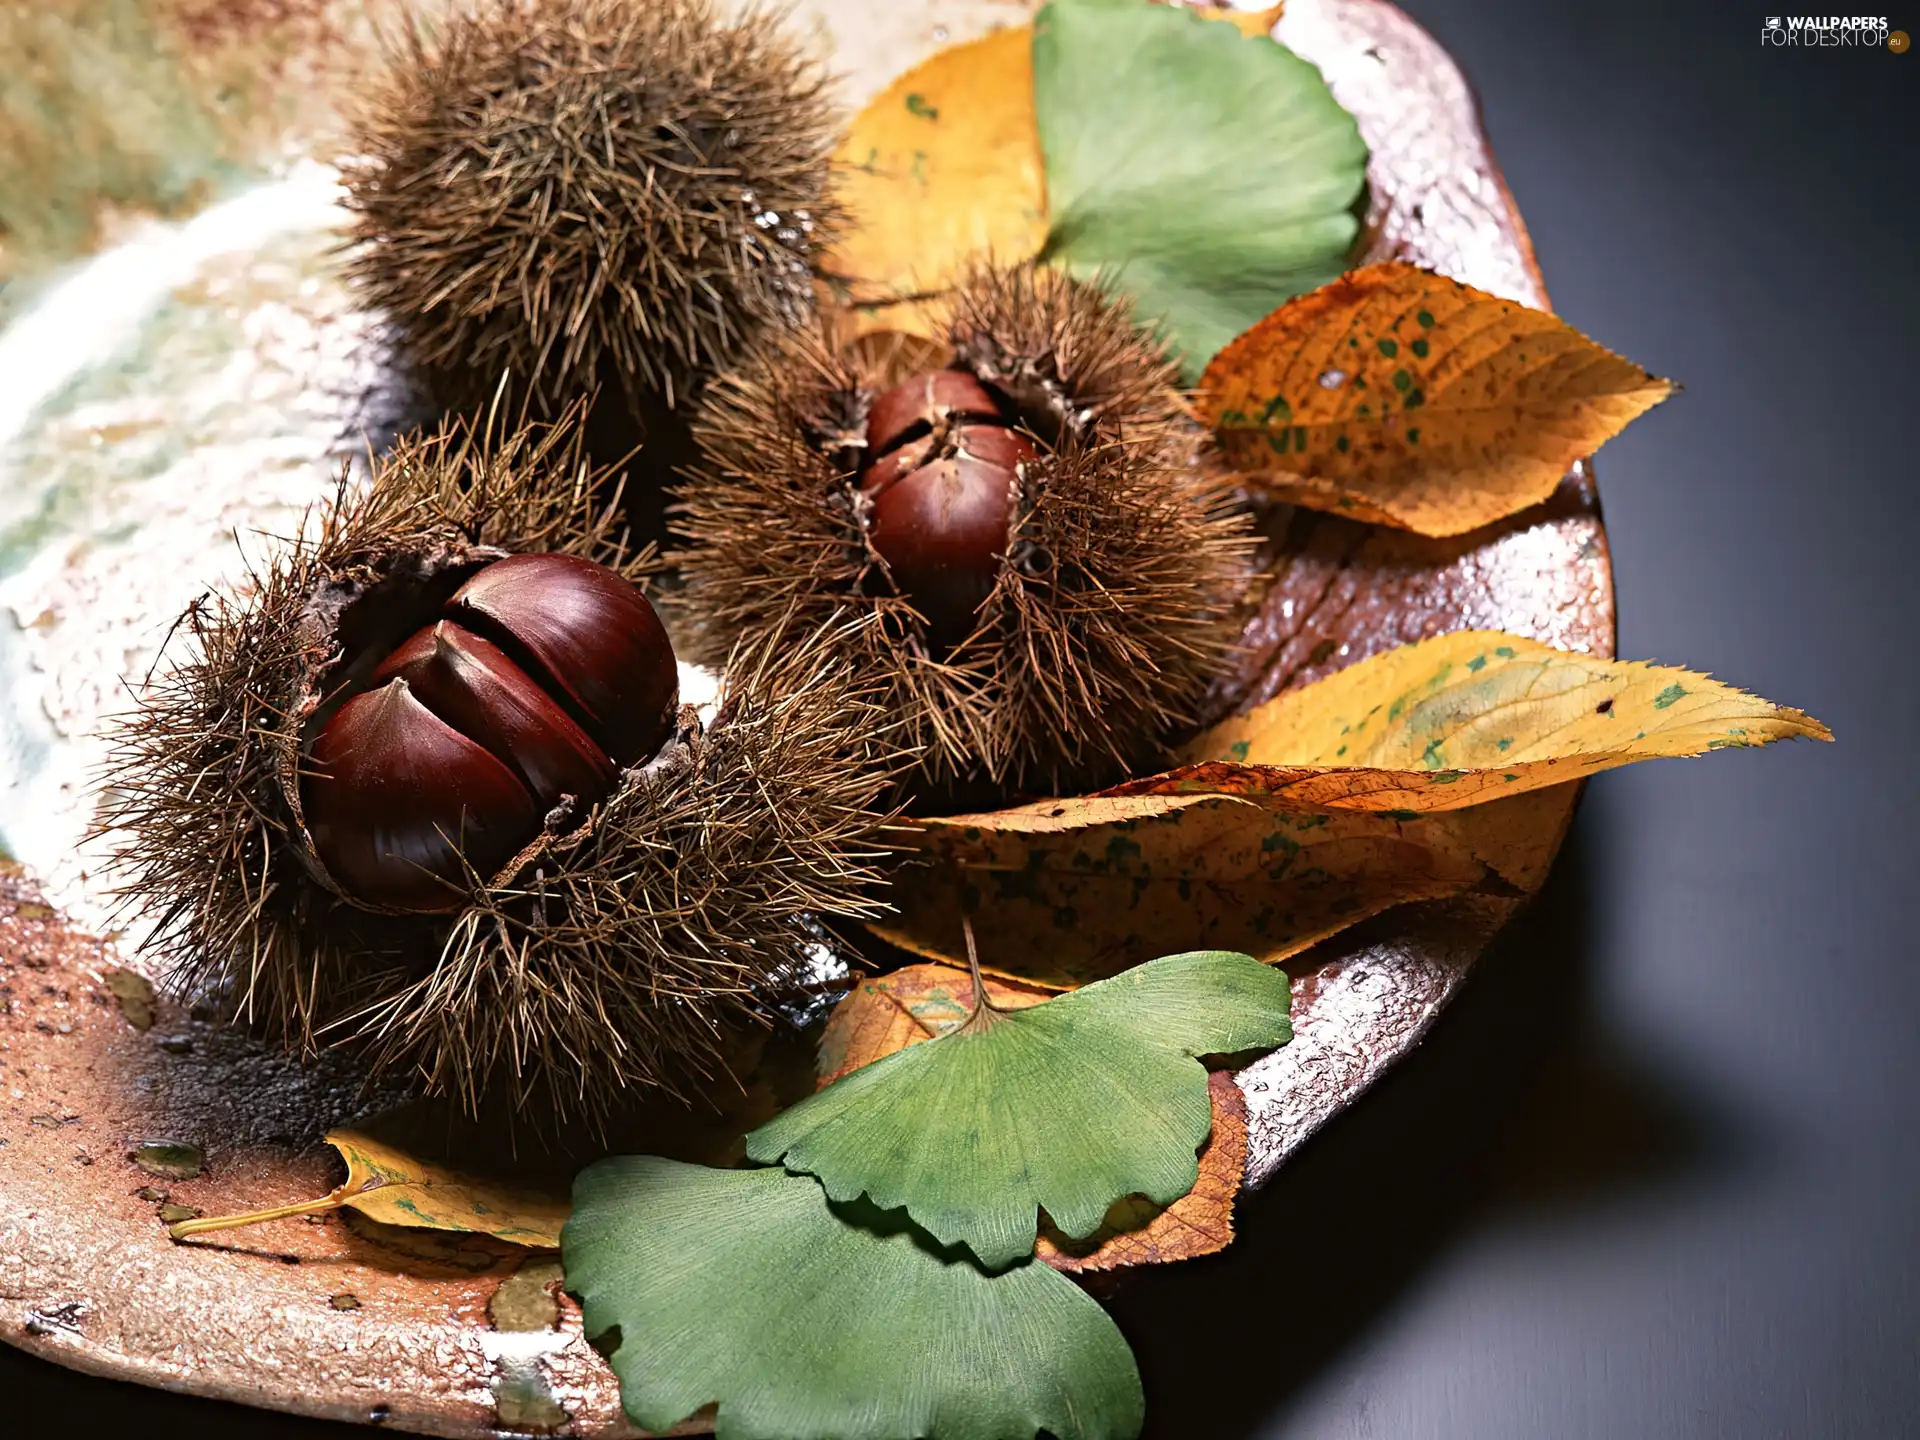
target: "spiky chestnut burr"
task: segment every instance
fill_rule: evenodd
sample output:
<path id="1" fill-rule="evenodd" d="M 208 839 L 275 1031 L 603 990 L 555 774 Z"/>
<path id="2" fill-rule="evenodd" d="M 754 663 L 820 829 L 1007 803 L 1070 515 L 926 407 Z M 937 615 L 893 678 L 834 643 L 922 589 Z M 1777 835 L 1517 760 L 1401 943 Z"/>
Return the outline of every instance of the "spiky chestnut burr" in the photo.
<path id="1" fill-rule="evenodd" d="M 625 552 L 597 476 L 581 461 L 577 433 L 537 427 L 485 444 L 458 430 L 405 440 L 380 462 L 365 494 L 343 492 L 239 592 L 209 595 L 182 619 L 177 650 L 144 687 L 119 736 L 103 810 L 129 906 L 143 917 L 175 984 L 304 1053 L 337 1043 L 359 1047 L 375 1072 L 408 1072 L 475 1112 L 485 1096 L 595 1117 L 632 1086 L 683 1089 L 724 1065 L 723 1036 L 804 972 L 817 921 L 868 914 L 888 720 L 815 644 L 813 665 L 790 661 L 777 694 L 751 657 L 734 668 L 711 726 L 671 704 L 671 654 L 632 588 L 652 562 Z M 418 778 L 435 805 L 386 805 L 374 789 L 327 810 L 353 756 L 370 759 L 378 779 Z M 369 818 L 426 844 L 422 856 L 367 834 Z M 487 854 L 465 844 L 475 814 L 500 831 Z M 355 705 L 400 711 L 348 722 Z M 431 773 L 451 749 L 454 779 Z"/>
<path id="2" fill-rule="evenodd" d="M 943 343 L 867 339 L 839 346 L 817 334 L 778 336 L 709 388 L 695 419 L 704 462 L 676 493 L 679 638 L 692 658 L 711 663 L 742 636 L 757 640 L 865 619 L 846 633 L 850 665 L 881 678 L 924 760 L 915 784 L 924 796 L 982 785 L 998 792 L 1068 791 L 1107 782 L 1159 759 L 1168 740 L 1197 721 L 1201 702 L 1235 637 L 1234 615 L 1252 580 L 1250 526 L 1228 481 L 1200 460 L 1200 441 L 1162 349 L 1135 325 L 1123 300 L 1052 271 L 1028 266 L 981 269 L 959 287 Z"/>
<path id="3" fill-rule="evenodd" d="M 512 397 L 547 415 L 600 385 L 673 403 L 766 325 L 788 326 L 811 310 L 810 261 L 834 215 L 827 195 L 834 130 L 821 69 L 800 53 L 768 10 L 724 17 L 709 0 L 463 0 L 445 20 L 404 29 L 384 68 L 362 88 L 343 165 L 355 221 L 350 267 L 369 300 L 396 322 L 403 351 L 442 402 L 477 414 L 506 375 Z"/>

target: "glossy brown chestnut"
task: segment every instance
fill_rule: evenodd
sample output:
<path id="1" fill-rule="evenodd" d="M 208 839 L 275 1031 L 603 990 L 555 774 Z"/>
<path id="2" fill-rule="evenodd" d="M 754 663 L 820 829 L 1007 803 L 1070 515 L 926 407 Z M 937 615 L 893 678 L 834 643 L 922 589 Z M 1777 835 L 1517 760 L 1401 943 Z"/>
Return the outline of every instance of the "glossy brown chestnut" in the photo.
<path id="1" fill-rule="evenodd" d="M 322 731 L 311 749 L 315 771 L 302 793 L 308 828 L 328 871 L 345 891 L 370 904 L 395 910 L 440 911 L 456 905 L 468 866 L 484 877 L 499 869 L 539 828 L 542 810 L 508 766 L 434 715 L 416 699 L 403 679 L 349 700 Z"/>
<path id="2" fill-rule="evenodd" d="M 866 429 L 870 457 L 879 457 L 906 441 L 918 438 L 942 423 L 972 422 L 996 425 L 1003 424 L 994 396 L 974 377 L 963 370 L 932 371 L 897 384 L 874 399 L 869 409 Z"/>
<path id="3" fill-rule="evenodd" d="M 478 743 L 513 771 L 544 812 L 565 797 L 592 798 L 607 792 L 617 770 L 612 758 L 499 648 L 450 620 L 415 633 L 374 673 L 375 684 L 395 678 L 406 679 L 416 700 L 449 726 Z"/>
<path id="4" fill-rule="evenodd" d="M 872 501 L 867 534 L 898 588 L 927 619 L 931 639 L 944 648 L 964 639 L 997 581 L 1018 502 L 1020 465 L 1038 453 L 1029 437 L 1005 426 L 991 393 L 972 375 L 947 369 L 906 381 L 874 399 L 868 422 L 869 455 L 877 456 L 862 479 L 861 490 Z"/>
<path id="5" fill-rule="evenodd" d="M 669 638 L 653 606 L 639 590 L 610 569 L 573 555 L 516 555 L 487 566 L 463 585 L 450 601 L 449 612 L 463 624 L 494 641 L 545 688 L 620 765 L 651 755 L 672 728 L 678 698 L 677 671 Z"/>
<path id="6" fill-rule="evenodd" d="M 457 908 L 474 875 L 488 879 L 539 833 L 544 817 L 568 800 L 592 803 L 610 791 L 621 766 L 653 755 L 672 732 L 677 704 L 677 668 L 664 630 L 646 597 L 614 571 L 570 555 L 514 556 L 480 569 L 446 604 L 451 614 L 413 633 L 377 666 L 367 691 L 348 700 L 324 725 L 313 744 L 301 798 L 315 849 L 333 880 L 352 897 L 377 908 L 429 912 Z"/>

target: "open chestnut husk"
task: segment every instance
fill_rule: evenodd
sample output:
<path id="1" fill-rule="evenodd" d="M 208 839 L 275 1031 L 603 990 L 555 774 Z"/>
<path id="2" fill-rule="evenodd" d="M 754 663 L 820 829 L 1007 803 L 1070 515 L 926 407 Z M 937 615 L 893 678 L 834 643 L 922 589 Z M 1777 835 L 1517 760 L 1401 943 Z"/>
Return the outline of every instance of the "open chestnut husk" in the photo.
<path id="1" fill-rule="evenodd" d="M 823 924 L 871 914 L 890 724 L 873 694 L 813 643 L 786 657 L 777 690 L 750 656 L 730 674 L 710 724 L 677 701 L 679 667 L 643 586 L 654 561 L 627 552 L 599 476 L 582 462 L 577 431 L 561 425 L 483 441 L 460 429 L 405 439 L 378 462 L 364 494 L 346 489 L 240 591 L 208 595 L 183 617 L 172 653 L 143 687 L 117 738 L 102 810 L 129 905 L 169 964 L 171 984 L 305 1053 L 339 1043 L 360 1049 L 373 1073 L 403 1073 L 476 1113 L 486 1097 L 596 1119 L 629 1087 L 686 1088 L 725 1066 L 724 1038 L 809 974 Z"/>
<path id="2" fill-rule="evenodd" d="M 882 679 L 922 761 L 912 783 L 921 804 L 1091 788 L 1148 767 L 1201 718 L 1205 696 L 1237 637 L 1239 611 L 1253 581 L 1253 528 L 1230 478 L 1210 466 L 1164 349 L 1135 323 L 1124 299 L 1046 268 L 980 268 L 955 290 L 945 334 L 933 343 L 898 335 L 838 343 L 822 333 L 771 338 L 749 363 L 713 381 L 695 418 L 703 461 L 676 492 L 677 631 L 691 659 L 709 664 L 737 642 L 840 626 L 850 666 Z"/>

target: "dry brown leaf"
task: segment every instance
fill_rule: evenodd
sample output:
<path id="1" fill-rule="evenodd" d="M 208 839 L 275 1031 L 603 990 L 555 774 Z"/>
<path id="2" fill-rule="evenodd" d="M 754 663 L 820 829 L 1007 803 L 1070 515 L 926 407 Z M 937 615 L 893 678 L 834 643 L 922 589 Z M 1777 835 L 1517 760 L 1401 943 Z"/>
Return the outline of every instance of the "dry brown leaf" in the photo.
<path id="1" fill-rule="evenodd" d="M 1248 1138 L 1245 1098 L 1230 1073 L 1218 1071 L 1208 1080 L 1214 1127 L 1200 1156 L 1198 1181 L 1188 1194 L 1163 1209 L 1136 1195 L 1119 1202 L 1110 1210 L 1105 1227 L 1077 1241 L 1043 1226 L 1036 1247 L 1037 1258 L 1063 1272 L 1100 1271 L 1135 1265 L 1175 1262 L 1217 1252 L 1232 1242 L 1234 1205 L 1244 1180 Z"/>
<path id="2" fill-rule="evenodd" d="M 1048 230 L 1045 172 L 1034 109 L 1031 26 L 1017 26 L 944 49 L 898 78 L 852 121 L 835 156 L 848 223 L 822 264 L 834 297 L 849 308 L 854 330 L 884 329 L 930 337 L 941 331 L 940 298 L 968 263 L 988 255 L 1004 264 L 1038 255 Z M 1188 7 L 1203 18 L 1227 21 L 1249 37 L 1269 35 L 1285 7 L 1279 4 L 1257 12 L 1210 6 Z"/>
<path id="3" fill-rule="evenodd" d="M 1161 954 L 1196 948 L 1237 949 L 1276 961 L 1399 903 L 1470 893 L 1517 895 L 1538 888 L 1566 807 L 1529 793 L 1642 759 L 1830 734 L 1816 720 L 1687 671 L 1566 652 L 1499 632 L 1460 632 L 1382 654 L 1207 732 L 1188 749 L 1190 764 L 1092 796 L 1039 802 L 1005 811 L 914 822 L 907 834 L 932 864 L 901 868 L 893 892 L 897 914 L 874 926 L 886 939 L 932 959 L 958 960 L 963 917 L 972 917 L 985 965 L 1045 985 L 1082 985 Z"/>
<path id="4" fill-rule="evenodd" d="M 1562 787 L 1550 787 L 1459 810 L 1434 814 L 1428 818 L 1445 825 L 1460 845 L 1522 894 L 1533 895 L 1543 886 L 1573 815 L 1573 796 Z"/>
<path id="5" fill-rule="evenodd" d="M 1787 738 L 1832 739 L 1828 728 L 1798 710 L 1780 706 L 1691 671 L 1560 650 L 1502 632 L 1460 631 L 1375 656 L 1215 727 L 1185 747 L 1186 765 L 1117 787 L 1109 794 L 1231 794 L 1285 807 L 1403 813 L 1455 810 L 1574 780 L 1635 761 L 1760 745 Z"/>
<path id="6" fill-rule="evenodd" d="M 1545 500 L 1570 467 L 1673 392 L 1674 386 L 1591 341 L 1556 317 L 1402 262 L 1367 266 L 1287 303 L 1215 355 L 1201 380 L 1200 409 L 1230 463 L 1264 491 L 1298 504 L 1441 537 L 1466 532 Z"/>
<path id="7" fill-rule="evenodd" d="M 1204 19 L 1225 21 L 1250 38 L 1270 37 L 1272 31 L 1284 14 L 1285 6 L 1283 2 L 1260 10 L 1244 10 L 1221 6 L 1193 5 L 1185 6 Z"/>
<path id="8" fill-rule="evenodd" d="M 972 984 L 968 971 L 940 964 L 917 964 L 861 983 L 836 1006 L 819 1041 L 817 1069 L 821 1089 L 856 1069 L 909 1046 L 945 1034 L 965 1021 L 971 1012 Z M 1020 1009 L 1050 999 L 1053 991 L 989 976 L 985 981 L 988 1001 L 1002 1010 Z"/>
<path id="9" fill-rule="evenodd" d="M 962 956 L 962 917 L 972 918 L 984 967 L 1037 984 L 1071 989 L 1161 955 L 1196 949 L 1236 949 L 1275 962 L 1392 905 L 1471 892 L 1514 893 L 1512 886 L 1442 817 L 1285 810 L 1285 800 L 1258 803 L 1219 794 L 1054 799 L 1003 811 L 912 822 L 904 837 L 933 863 L 901 866 L 889 896 L 898 912 L 871 927 L 891 942 L 930 958 L 956 963 Z"/>

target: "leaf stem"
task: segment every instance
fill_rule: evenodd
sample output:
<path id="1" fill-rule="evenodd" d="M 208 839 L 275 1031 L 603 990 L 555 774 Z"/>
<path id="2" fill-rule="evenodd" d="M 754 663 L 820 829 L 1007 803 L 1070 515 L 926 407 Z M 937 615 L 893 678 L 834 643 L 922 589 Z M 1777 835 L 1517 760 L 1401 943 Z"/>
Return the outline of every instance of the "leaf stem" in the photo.
<path id="1" fill-rule="evenodd" d="M 225 1216 L 199 1217 L 169 1225 L 168 1234 L 171 1240 L 178 1241 L 206 1233 L 255 1225 L 277 1219 L 326 1212 L 340 1208 L 359 1196 L 386 1183 L 383 1176 L 369 1175 L 357 1181 L 351 1180 L 318 1199 Z"/>
<path id="2" fill-rule="evenodd" d="M 962 925 L 972 986 L 970 1015 L 960 1028 L 964 1032 L 979 1032 L 989 1028 L 1003 1017 L 1000 1010 L 993 1004 L 988 995 L 978 957 L 975 936 L 970 917 L 963 914 Z"/>

